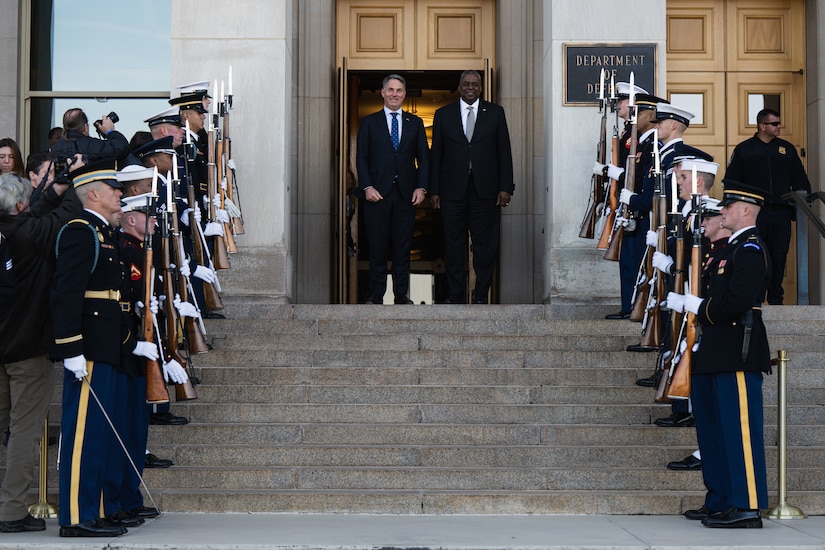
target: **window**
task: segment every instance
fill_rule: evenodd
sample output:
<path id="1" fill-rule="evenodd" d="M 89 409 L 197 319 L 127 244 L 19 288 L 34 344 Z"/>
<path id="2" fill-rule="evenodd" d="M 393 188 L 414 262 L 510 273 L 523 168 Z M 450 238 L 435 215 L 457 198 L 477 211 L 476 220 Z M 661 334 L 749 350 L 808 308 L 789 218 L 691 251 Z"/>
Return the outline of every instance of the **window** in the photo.
<path id="1" fill-rule="evenodd" d="M 131 0 L 127 2 L 113 2 L 109 0 L 32 0 L 29 15 L 29 58 L 26 97 L 28 153 L 43 150 L 48 146 L 47 134 L 50 128 L 62 125 L 62 115 L 68 108 L 81 107 L 92 121 L 114 110 L 121 118 L 116 128 L 129 139 L 137 130 L 147 130 L 144 119 L 168 107 L 171 59 L 171 3 L 166 0 Z"/>

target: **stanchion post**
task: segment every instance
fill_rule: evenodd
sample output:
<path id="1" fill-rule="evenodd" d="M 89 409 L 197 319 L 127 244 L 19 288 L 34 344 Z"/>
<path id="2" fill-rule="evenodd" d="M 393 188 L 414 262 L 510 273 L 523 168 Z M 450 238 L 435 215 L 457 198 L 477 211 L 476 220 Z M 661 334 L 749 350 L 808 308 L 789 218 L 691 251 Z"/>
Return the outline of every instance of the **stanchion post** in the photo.
<path id="1" fill-rule="evenodd" d="M 786 350 L 782 349 L 778 351 L 778 386 L 777 390 L 778 408 L 778 417 L 777 421 L 778 441 L 777 447 L 778 453 L 778 504 L 769 510 L 767 517 L 771 519 L 803 519 L 807 517 L 801 509 L 787 503 L 787 391 L 787 366 L 788 360 Z"/>
<path id="2" fill-rule="evenodd" d="M 47 502 L 47 490 L 48 486 L 47 482 L 48 474 L 48 416 L 44 421 L 44 429 L 40 447 L 39 482 L 39 501 L 29 507 L 29 512 L 33 517 L 42 519 L 57 518 L 57 509 Z"/>

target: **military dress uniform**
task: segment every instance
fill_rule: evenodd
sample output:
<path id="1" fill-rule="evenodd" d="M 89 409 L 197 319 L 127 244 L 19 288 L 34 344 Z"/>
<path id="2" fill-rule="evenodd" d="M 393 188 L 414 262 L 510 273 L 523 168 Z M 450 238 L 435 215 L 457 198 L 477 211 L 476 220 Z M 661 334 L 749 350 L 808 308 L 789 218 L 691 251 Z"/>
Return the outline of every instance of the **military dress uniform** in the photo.
<path id="1" fill-rule="evenodd" d="M 698 442 L 702 456 L 702 472 L 708 490 L 704 505 L 710 511 L 757 511 L 747 521 L 735 526 L 761 527 L 757 509 L 768 507 L 768 501 L 764 447 L 762 386 L 763 372 L 770 372 L 770 354 L 765 327 L 761 317 L 761 307 L 770 273 L 767 251 L 755 227 L 750 227 L 731 237 L 727 245 L 709 260 L 705 273 L 706 295 L 699 307 L 697 315 L 702 331 L 699 347 L 694 357 L 691 380 L 691 396 L 694 406 Z M 745 196 L 726 189 L 725 200 L 738 200 Z M 711 517 L 702 522 L 713 522 Z"/>
<path id="2" fill-rule="evenodd" d="M 63 360 L 81 355 L 85 356 L 87 375 L 80 381 L 68 369 L 64 370 L 61 429 L 59 515 L 62 536 L 90 536 L 90 532 L 106 532 L 105 526 L 98 523 L 101 513 L 101 500 L 105 470 L 119 464 L 121 450 L 110 446 L 111 429 L 102 410 L 111 416 L 116 398 L 116 372 L 121 362 L 121 347 L 130 334 L 122 322 L 120 253 L 111 226 L 98 214 L 85 210 L 78 218 L 69 221 L 58 235 L 55 249 L 56 265 L 50 299 L 54 332 L 53 358 Z M 114 187 L 118 187 L 113 162 L 111 169 L 96 169 L 94 164 L 83 168 L 74 177 L 75 188 L 99 179 Z"/>

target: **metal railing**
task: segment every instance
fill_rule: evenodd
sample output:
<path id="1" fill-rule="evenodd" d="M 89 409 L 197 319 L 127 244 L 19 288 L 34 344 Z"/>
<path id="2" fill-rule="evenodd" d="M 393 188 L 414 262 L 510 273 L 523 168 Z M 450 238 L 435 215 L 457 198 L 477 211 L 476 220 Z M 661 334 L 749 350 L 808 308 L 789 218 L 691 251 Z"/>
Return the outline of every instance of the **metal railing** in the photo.
<path id="1" fill-rule="evenodd" d="M 825 237 L 825 224 L 813 209 L 813 204 L 817 199 L 825 203 L 825 193 L 820 191 L 807 195 L 803 192 L 792 192 L 785 194 L 782 198 L 791 201 L 796 209 L 796 217 L 797 283 L 797 305 L 810 305 L 809 291 L 808 260 L 808 223 L 802 223 L 805 218 L 809 221 L 824 239 Z"/>

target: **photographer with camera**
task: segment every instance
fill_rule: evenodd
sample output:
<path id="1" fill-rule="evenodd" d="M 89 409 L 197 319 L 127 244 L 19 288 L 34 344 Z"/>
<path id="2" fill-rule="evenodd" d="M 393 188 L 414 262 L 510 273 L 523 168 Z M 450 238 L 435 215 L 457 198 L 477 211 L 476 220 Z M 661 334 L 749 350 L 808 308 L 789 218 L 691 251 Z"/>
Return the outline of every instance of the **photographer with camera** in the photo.
<path id="1" fill-rule="evenodd" d="M 80 215 L 82 207 L 66 176 L 50 177 L 52 159 L 46 158 L 35 171 L 43 176 L 38 186 L 40 198 L 35 201 L 32 197 L 35 190 L 29 181 L 14 174 L 0 176 L 0 231 L 8 243 L 12 258 L 3 266 L 10 269 L 15 288 L 13 296 L 3 307 L 4 315 L 0 316 L 0 432 L 9 431 L 5 473 L 0 486 L 0 532 L 16 532 L 45 530 L 44 520 L 31 517 L 28 511 L 28 491 L 34 475 L 35 451 L 41 438 L 54 384 L 54 367 L 48 355 L 52 344 L 49 293 L 55 267 L 54 240 L 59 230 L 67 221 Z M 83 161 L 78 158 L 72 166 L 80 167 Z M 62 163 L 68 166 L 65 156 Z"/>
<path id="2" fill-rule="evenodd" d="M 117 160 L 120 166 L 141 163 L 131 154 L 128 139 L 115 129 L 115 124 L 119 119 L 114 111 L 93 123 L 98 133 L 103 139 L 94 138 L 89 136 L 89 123 L 87 115 L 79 108 L 73 108 L 66 111 L 63 116 L 63 136 L 52 146 L 51 151 L 61 158 L 69 158 L 78 153 L 85 156 L 87 162 L 113 158 Z"/>

